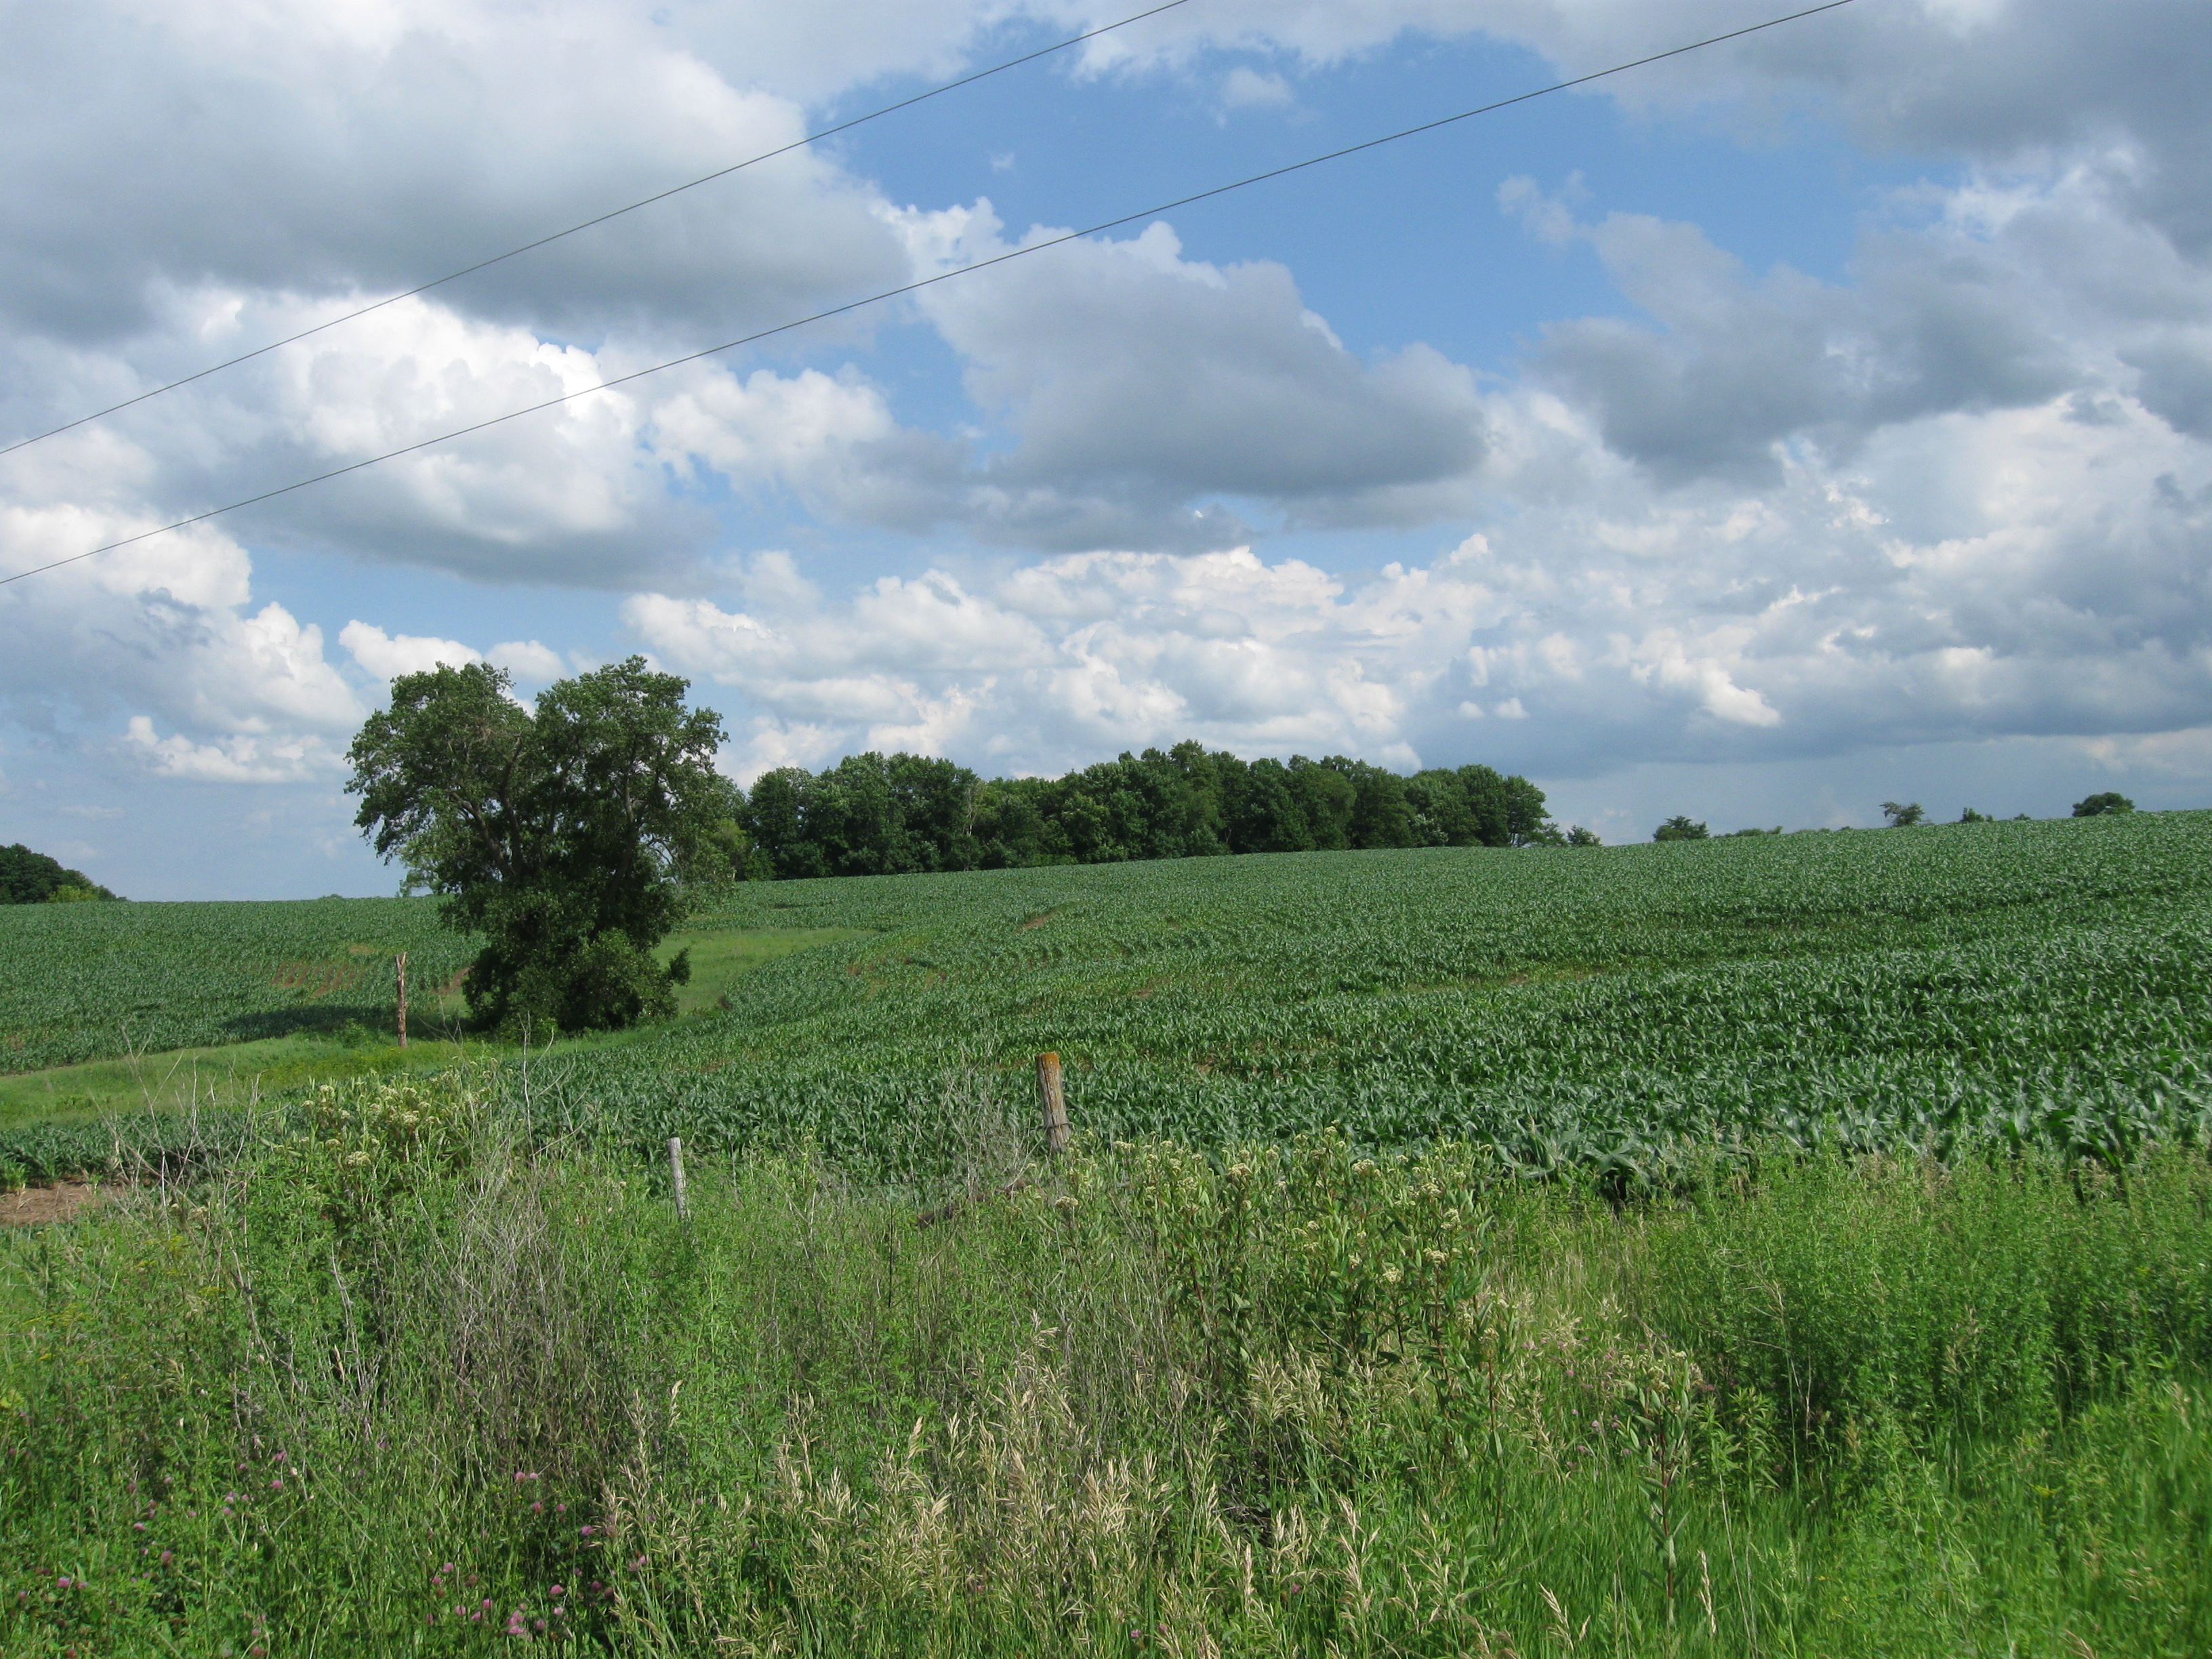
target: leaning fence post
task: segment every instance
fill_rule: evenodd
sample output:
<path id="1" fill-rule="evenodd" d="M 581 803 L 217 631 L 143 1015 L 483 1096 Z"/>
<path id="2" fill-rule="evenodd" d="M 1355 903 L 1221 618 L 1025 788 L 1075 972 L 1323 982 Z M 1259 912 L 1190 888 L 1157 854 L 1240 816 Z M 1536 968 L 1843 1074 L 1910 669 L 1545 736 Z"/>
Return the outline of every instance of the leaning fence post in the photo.
<path id="1" fill-rule="evenodd" d="M 1038 1055 L 1036 1064 L 1039 1104 L 1048 1153 L 1056 1158 L 1066 1150 L 1069 1141 L 1070 1132 L 1063 1091 L 1060 1059 L 1055 1051 Z"/>
<path id="2" fill-rule="evenodd" d="M 688 1219 L 687 1192 L 681 1138 L 672 1137 L 668 1142 L 668 1152 L 672 1171 L 675 1203 L 679 1219 Z"/>
<path id="3" fill-rule="evenodd" d="M 406 1021 L 407 1008 L 406 992 L 406 974 L 407 953 L 403 951 L 395 955 L 395 969 L 397 986 L 397 1029 L 398 1047 L 407 1048 Z"/>

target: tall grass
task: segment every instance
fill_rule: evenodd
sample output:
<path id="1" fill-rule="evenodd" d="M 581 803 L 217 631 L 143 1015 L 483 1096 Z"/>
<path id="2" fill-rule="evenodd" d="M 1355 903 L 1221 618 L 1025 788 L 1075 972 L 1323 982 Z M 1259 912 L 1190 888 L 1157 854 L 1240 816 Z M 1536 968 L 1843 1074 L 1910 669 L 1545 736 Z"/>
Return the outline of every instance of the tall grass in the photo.
<path id="1" fill-rule="evenodd" d="M 688 1222 L 650 1171 L 576 1147 L 535 1147 L 458 1081 L 326 1091 L 307 1122 L 199 1188 L 147 1188 L 84 1220 L 0 1245 L 0 1643 L 10 1655 L 459 1653 L 534 1644 L 644 1654 L 2185 1654 L 2212 1644 L 2212 1170 L 2198 1152 L 2149 1153 L 2117 1176 L 2052 1162 L 1790 1159 L 1722 1165 L 1676 1198 L 1615 1205 L 1595 1191 L 1505 1180 L 1472 1148 L 1370 1159 L 1333 1135 L 1208 1156 L 1169 1143 L 1089 1146 L 1047 1170 L 1003 1127 L 979 1121 L 962 1201 L 859 1186 L 804 1154 L 692 1169 Z"/>

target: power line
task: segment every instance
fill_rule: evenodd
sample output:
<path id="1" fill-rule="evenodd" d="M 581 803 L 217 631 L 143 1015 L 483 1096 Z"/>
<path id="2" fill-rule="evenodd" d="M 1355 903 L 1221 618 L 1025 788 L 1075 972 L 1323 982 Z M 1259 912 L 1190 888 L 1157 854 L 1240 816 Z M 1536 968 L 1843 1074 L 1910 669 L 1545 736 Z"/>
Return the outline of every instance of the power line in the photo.
<path id="1" fill-rule="evenodd" d="M 1189 3 L 1189 0 L 1166 0 L 1151 9 L 940 85 L 600 215 L 392 295 L 39 434 L 0 447 L 0 458 L 359 318 L 761 163 L 923 102 Z"/>
<path id="2" fill-rule="evenodd" d="M 1826 0 L 1825 3 L 1679 46 L 1252 175 L 885 290 L 566 393 L 247 497 L 74 556 L 0 578 L 0 586 L 179 530 L 673 368 L 1146 218 L 1545 96 L 1850 5 L 1854 0 Z"/>

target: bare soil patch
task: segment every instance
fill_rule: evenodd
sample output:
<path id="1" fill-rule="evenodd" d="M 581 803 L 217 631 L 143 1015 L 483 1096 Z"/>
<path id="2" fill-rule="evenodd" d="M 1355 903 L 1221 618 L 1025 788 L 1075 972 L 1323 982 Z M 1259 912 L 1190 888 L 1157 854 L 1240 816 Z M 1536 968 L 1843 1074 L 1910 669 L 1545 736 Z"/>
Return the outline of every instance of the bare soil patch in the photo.
<path id="1" fill-rule="evenodd" d="M 88 1182 L 73 1182 L 43 1187 L 33 1187 L 0 1194 L 0 1225 L 33 1225 L 69 1219 L 88 1206 L 100 1200 L 101 1189 Z"/>

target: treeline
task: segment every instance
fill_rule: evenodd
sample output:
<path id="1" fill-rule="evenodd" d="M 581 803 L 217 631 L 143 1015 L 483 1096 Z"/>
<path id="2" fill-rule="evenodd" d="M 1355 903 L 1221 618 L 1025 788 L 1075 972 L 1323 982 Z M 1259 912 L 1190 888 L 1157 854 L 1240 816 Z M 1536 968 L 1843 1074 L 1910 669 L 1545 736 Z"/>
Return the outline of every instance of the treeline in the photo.
<path id="1" fill-rule="evenodd" d="M 2070 814 L 2075 818 L 2131 813 L 2136 810 L 2132 800 L 2117 791 L 2094 793 L 2073 805 Z M 1706 822 L 1692 820 L 1686 815 L 1675 815 L 1662 822 L 1651 838 L 1657 842 L 1714 839 Z M 1888 828 L 1912 828 L 1932 823 L 1920 803 L 1882 802 L 1881 808 Z M 1999 820 L 1967 805 L 1954 823 L 1960 824 L 1990 823 Z M 1778 836 L 1784 832 L 1780 825 L 1769 830 L 1753 826 L 1726 832 L 1724 837 Z M 2029 813 L 2015 814 L 2014 822 L 2032 822 Z"/>
<path id="2" fill-rule="evenodd" d="M 1526 779 L 1478 764 L 1406 775 L 1343 757 L 1252 761 L 1186 741 L 1164 752 L 1152 748 L 1055 778 L 986 779 L 950 761 L 902 753 L 852 756 L 819 774 L 793 767 L 764 774 L 740 799 L 729 851 L 746 878 L 790 878 L 1113 862 L 1231 854 L 1357 848 L 1595 843 L 1587 830 L 1560 831 L 1545 818 L 1545 794 Z"/>
<path id="3" fill-rule="evenodd" d="M 113 901 L 118 896 L 80 872 L 63 866 L 57 860 L 18 843 L 0 848 L 0 903 L 36 903 L 94 900 Z"/>

